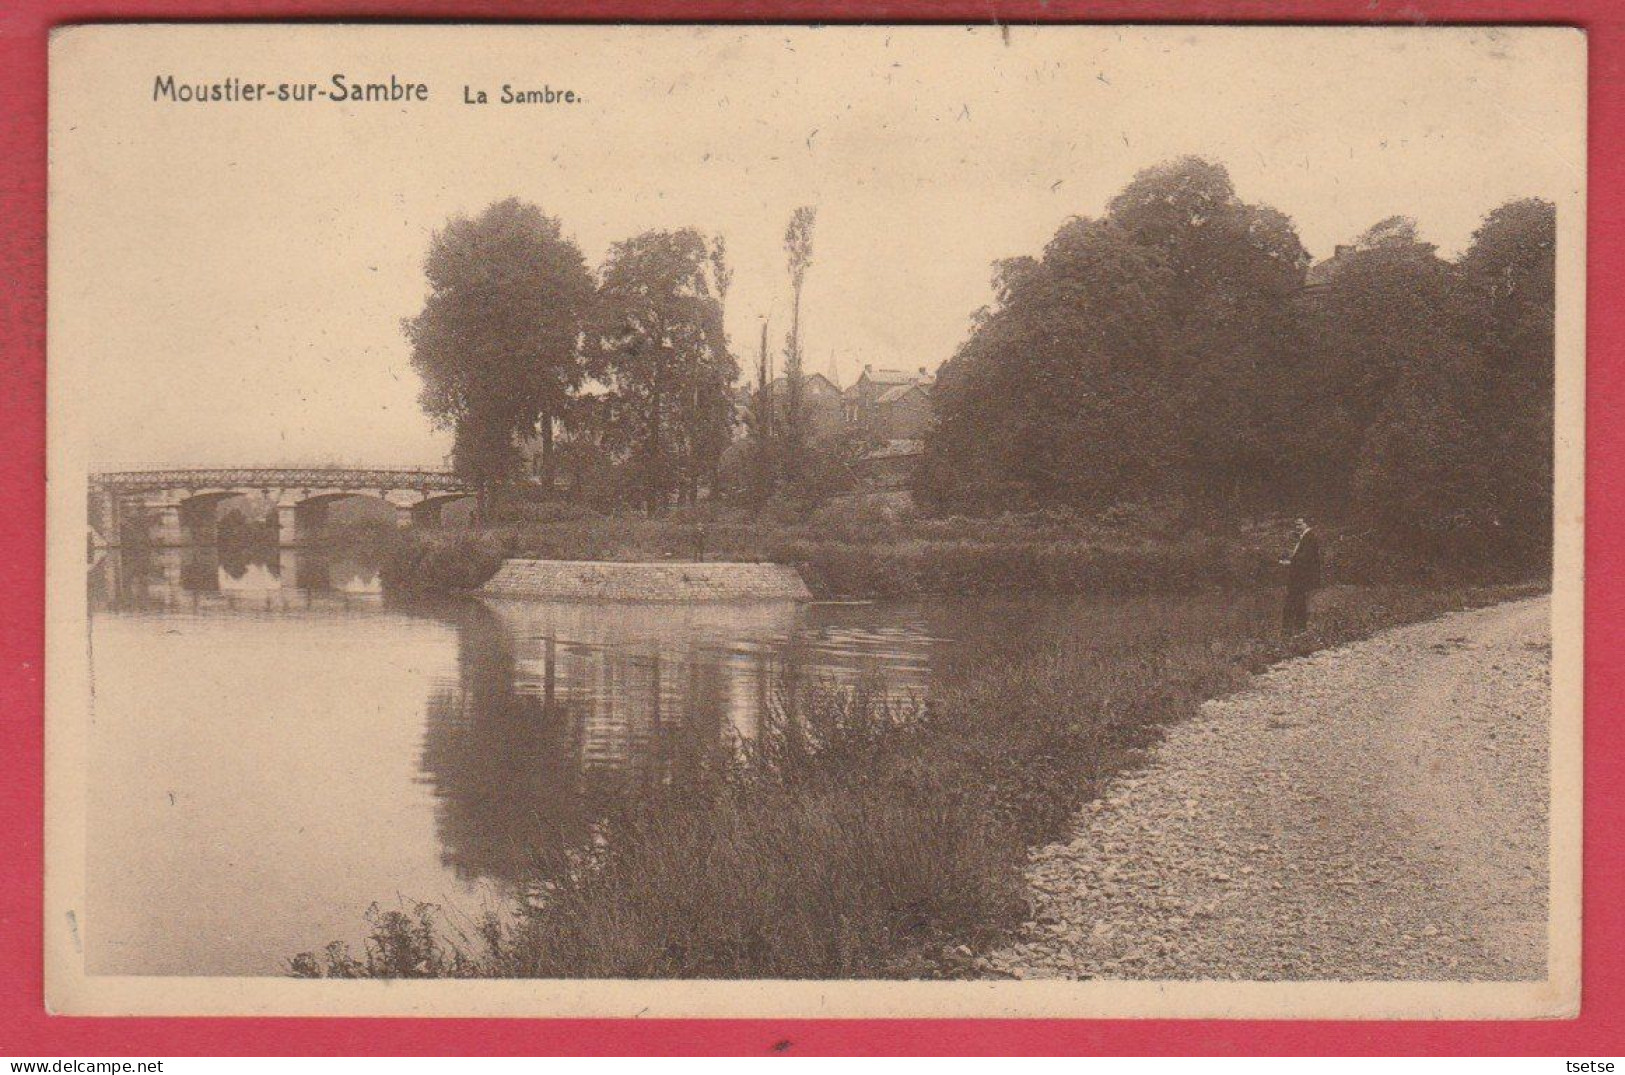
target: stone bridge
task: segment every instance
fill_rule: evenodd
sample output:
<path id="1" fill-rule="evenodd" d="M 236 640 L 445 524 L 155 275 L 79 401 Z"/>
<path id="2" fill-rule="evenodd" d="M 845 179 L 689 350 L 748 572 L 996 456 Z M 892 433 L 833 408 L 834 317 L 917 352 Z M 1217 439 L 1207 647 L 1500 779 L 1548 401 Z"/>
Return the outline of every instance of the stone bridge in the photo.
<path id="1" fill-rule="evenodd" d="M 104 543 L 118 544 L 133 532 L 142 533 L 151 545 L 178 546 L 213 540 L 219 504 L 238 496 L 260 496 L 275 506 L 280 546 L 298 546 L 320 526 L 329 504 L 360 496 L 392 505 L 397 527 L 439 526 L 441 510 L 446 504 L 474 495 L 472 488 L 448 471 L 416 469 L 315 468 L 214 468 L 137 470 L 94 472 L 89 476 L 91 527 Z"/>

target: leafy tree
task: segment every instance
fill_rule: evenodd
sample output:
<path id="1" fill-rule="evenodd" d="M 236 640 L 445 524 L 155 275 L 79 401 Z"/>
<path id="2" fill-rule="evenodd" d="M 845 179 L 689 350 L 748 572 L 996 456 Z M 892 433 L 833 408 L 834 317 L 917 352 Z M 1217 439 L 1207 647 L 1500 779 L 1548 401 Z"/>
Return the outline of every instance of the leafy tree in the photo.
<path id="1" fill-rule="evenodd" d="M 1497 551 L 1490 537 L 1496 522 L 1493 500 L 1486 495 L 1492 464 L 1483 451 L 1478 420 L 1481 361 L 1476 353 L 1459 343 L 1444 342 L 1428 363 L 1406 371 L 1392 390 L 1362 440 L 1353 477 L 1352 500 L 1358 519 L 1387 545 L 1405 550 L 1412 566 L 1429 563 L 1483 564 Z"/>
<path id="2" fill-rule="evenodd" d="M 412 348 L 412 363 L 424 381 L 420 402 L 435 423 L 454 432 L 453 463 L 458 472 L 477 486 L 482 513 L 493 489 L 517 476 L 521 465 L 515 438 L 539 430 L 545 459 L 550 459 L 553 424 L 588 374 L 578 345 L 592 297 L 592 281 L 578 246 L 563 233 L 561 223 L 535 206 L 512 198 L 495 203 L 474 218 L 457 217 L 433 235 L 424 266 L 430 292 L 420 313 L 402 324 Z"/>
<path id="3" fill-rule="evenodd" d="M 1323 514 L 1346 509 L 1365 433 L 1378 421 L 1403 383 L 1422 384 L 1458 342 L 1451 332 L 1459 292 L 1454 267 L 1439 257 L 1435 247 L 1416 238 L 1414 223 L 1404 218 L 1389 218 L 1365 232 L 1335 259 L 1324 294 L 1299 307 L 1307 362 L 1294 379 L 1299 406 L 1290 425 L 1289 454 L 1302 479 L 1293 492 L 1296 506 Z"/>
<path id="4" fill-rule="evenodd" d="M 1308 259 L 1288 219 L 1274 210 L 1241 202 L 1222 166 L 1184 157 L 1141 173 L 1110 203 L 1104 220 L 1074 219 L 1062 227 L 1039 258 L 1009 259 L 995 268 L 996 306 L 978 317 L 971 338 L 938 377 L 936 433 L 930 438 L 916 490 L 928 501 L 986 507 L 1057 500 L 1085 506 L 1172 494 L 1233 502 L 1267 495 L 1281 463 L 1279 432 L 1287 406 L 1282 373 L 1298 352 L 1288 300 L 1301 286 Z"/>
<path id="5" fill-rule="evenodd" d="M 1551 531 L 1555 243 L 1555 214 L 1549 202 L 1511 202 L 1488 215 L 1463 258 L 1447 262 L 1405 216 L 1381 220 L 1315 270 L 1316 287 L 1306 288 L 1308 258 L 1288 218 L 1271 208 L 1243 203 L 1220 165 L 1184 157 L 1142 172 L 1113 200 L 1101 220 L 1076 218 L 1063 225 L 1039 257 L 1010 258 L 995 265 L 993 305 L 974 316 L 970 336 L 941 370 L 932 399 L 937 418 L 913 483 L 920 503 L 936 510 L 995 511 L 1060 503 L 1094 509 L 1171 496 L 1225 516 L 1292 511 L 1343 521 L 1415 566 L 1454 565 L 1479 572 L 1528 571 L 1549 563 Z"/>
<path id="6" fill-rule="evenodd" d="M 1556 216 L 1553 204 L 1534 198 L 1504 204 L 1490 213 L 1473 235 L 1473 243 L 1460 261 L 1473 316 L 1464 323 L 1464 331 L 1483 350 L 1498 375 L 1542 393 L 1550 393 L 1553 384 L 1554 348 Z"/>
<path id="7" fill-rule="evenodd" d="M 1488 215 L 1460 263 L 1464 281 L 1464 335 L 1478 346 L 1486 361 L 1485 412 L 1482 419 L 1500 530 L 1508 560 L 1526 568 L 1549 568 L 1552 536 L 1555 400 L 1555 300 L 1556 216 L 1553 204 L 1533 198 L 1505 204 Z"/>
<path id="8" fill-rule="evenodd" d="M 593 343 L 609 387 L 609 439 L 629 459 L 637 477 L 645 510 L 662 510 L 676 493 L 692 502 L 701 483 L 714 481 L 718 460 L 731 439 L 734 406 L 729 391 L 740 370 L 725 341 L 722 298 L 725 267 L 722 251 L 691 228 L 677 231 L 651 231 L 613 246 L 602 269 Z"/>
<path id="9" fill-rule="evenodd" d="M 628 487 L 628 476 L 621 460 L 617 437 L 613 425 L 613 399 L 604 395 L 587 394 L 573 403 L 557 443 L 557 469 L 561 485 L 569 501 L 601 510 L 610 510 L 639 496 L 639 490 Z"/>
<path id="10" fill-rule="evenodd" d="M 1166 368 L 1170 276 L 1160 258 L 1110 222 L 1077 218 L 1064 225 L 1039 259 L 1016 259 L 1000 263 L 995 270 L 996 305 L 980 313 L 970 338 L 940 371 L 932 399 L 936 418 L 915 483 L 916 494 L 929 505 L 951 510 L 984 511 L 1056 501 L 1100 504 L 1135 495 L 1138 483 L 1152 479 L 1171 458 L 1171 419 L 1156 387 Z"/>
<path id="11" fill-rule="evenodd" d="M 1442 260 L 1406 217 L 1391 217 L 1365 232 L 1342 257 L 1312 324 L 1318 371 L 1331 382 L 1348 425 L 1365 430 L 1346 479 L 1355 519 L 1388 548 L 1404 549 L 1413 567 L 1436 564 L 1483 573 L 1550 565 L 1553 320 L 1553 218 L 1544 202 L 1518 202 L 1492 211 L 1468 252 L 1455 264 Z M 1328 460 L 1349 444 L 1328 439 L 1322 449 Z"/>
<path id="12" fill-rule="evenodd" d="M 1234 504 L 1257 503 L 1277 494 L 1286 466 L 1282 446 L 1293 403 L 1287 374 L 1302 352 L 1290 299 L 1301 288 L 1308 258 L 1288 218 L 1271 208 L 1242 203 L 1221 166 L 1191 157 L 1142 171 L 1110 204 L 1104 220 L 1075 219 L 1062 227 L 1040 258 L 1011 258 L 995 267 L 996 306 L 977 317 L 971 338 L 940 375 L 936 393 L 937 431 L 929 441 L 916 489 L 926 500 L 987 507 L 1058 500 L 1084 506 L 1170 495 Z"/>
<path id="13" fill-rule="evenodd" d="M 1170 278 L 1167 313 L 1168 368 L 1164 387 L 1179 430 L 1186 494 L 1236 507 L 1276 497 L 1282 480 L 1280 431 L 1290 409 L 1283 395 L 1285 369 L 1300 348 L 1288 299 L 1302 287 L 1309 259 L 1289 218 L 1274 209 L 1242 202 L 1222 165 L 1187 156 L 1140 172 L 1108 205 L 1108 218 L 1140 245 L 1158 253 Z"/>
<path id="14" fill-rule="evenodd" d="M 786 398 L 782 427 L 777 433 L 786 484 L 795 491 L 799 485 L 806 460 L 808 433 L 804 399 L 804 367 L 801 331 L 801 301 L 806 276 L 811 266 L 813 253 L 812 239 L 816 216 L 815 207 L 803 206 L 795 210 L 787 227 L 784 242 L 792 291 L 792 320 L 786 343 Z"/>

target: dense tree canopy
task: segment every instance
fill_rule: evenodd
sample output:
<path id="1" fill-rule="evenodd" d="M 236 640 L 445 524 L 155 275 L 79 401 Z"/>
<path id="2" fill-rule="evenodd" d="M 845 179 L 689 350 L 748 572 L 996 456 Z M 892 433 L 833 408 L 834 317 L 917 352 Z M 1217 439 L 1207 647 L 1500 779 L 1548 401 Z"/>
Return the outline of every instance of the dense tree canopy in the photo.
<path id="1" fill-rule="evenodd" d="M 424 381 L 421 404 L 437 424 L 454 432 L 453 461 L 458 471 L 485 491 L 517 474 L 520 461 L 516 437 L 538 430 L 549 442 L 553 423 L 587 375 L 579 344 L 594 285 L 578 246 L 564 234 L 560 222 L 534 206 L 512 198 L 493 204 L 476 218 L 455 218 L 433 236 L 424 267 L 430 292 L 420 313 L 403 324 L 412 348 L 412 364 Z"/>
<path id="2" fill-rule="evenodd" d="M 1463 318 L 1463 336 L 1475 345 L 1485 360 L 1488 411 L 1485 421 L 1497 515 L 1509 556 L 1519 562 L 1540 562 L 1549 557 L 1552 527 L 1555 405 L 1555 331 L 1556 216 L 1553 204 L 1528 198 L 1505 205 L 1488 215 L 1461 262 L 1467 307 L 1477 315 Z"/>
<path id="3" fill-rule="evenodd" d="M 1380 221 L 1309 274 L 1310 260 L 1288 218 L 1272 208 L 1242 202 L 1217 164 L 1186 157 L 1142 172 L 1110 204 L 1101 220 L 1076 218 L 1063 225 L 1038 258 L 1017 257 L 994 266 L 995 304 L 977 315 L 970 336 L 941 371 L 933 402 L 936 418 L 916 480 L 917 497 L 938 510 L 982 512 L 1060 503 L 1088 510 L 1161 499 L 1202 516 L 1304 511 L 1370 531 L 1424 561 L 1464 560 L 1527 569 L 1549 557 L 1555 216 L 1548 202 L 1518 201 L 1491 212 L 1462 258 L 1446 262 L 1403 216 Z"/>
<path id="4" fill-rule="evenodd" d="M 1241 199 L 1222 165 L 1183 157 L 1141 172 L 1094 217 L 1068 219 L 1036 256 L 1009 257 L 993 266 L 994 303 L 975 314 L 969 337 L 942 368 L 932 393 L 934 419 L 914 481 L 916 500 L 930 510 L 976 513 L 1059 505 L 1093 511 L 1154 503 L 1193 523 L 1287 513 L 1311 514 L 1413 562 L 1525 572 L 1549 563 L 1551 545 L 1556 221 L 1552 204 L 1528 198 L 1491 211 L 1462 256 L 1446 260 L 1406 216 L 1385 218 L 1314 266 L 1288 217 Z M 721 243 L 690 229 L 648 232 L 613 246 L 595 280 L 558 220 L 512 198 L 436 232 L 425 264 L 430 295 L 406 326 L 427 412 L 454 435 L 454 463 L 485 491 L 517 475 L 521 438 L 537 432 L 548 480 L 553 428 L 562 420 L 564 487 L 598 499 L 635 501 L 651 511 L 717 491 L 719 462 L 734 437 L 737 364 L 725 338 L 723 305 L 732 278 Z M 826 445 L 802 427 L 801 294 L 813 257 L 814 210 L 794 213 L 783 240 L 794 302 L 783 353 L 788 406 L 772 404 L 768 328 L 762 327 L 750 437 L 734 484 L 758 502 L 775 495 L 815 501 L 844 486 L 868 440 L 850 425 Z"/>
<path id="5" fill-rule="evenodd" d="M 729 276 L 721 250 L 692 229 L 648 232 L 613 246 L 602 268 L 593 332 L 593 347 L 600 358 L 610 391 L 605 417 L 606 443 L 631 461 L 646 510 L 659 510 L 676 494 L 692 502 L 701 484 L 712 484 L 720 457 L 733 434 L 733 404 L 730 390 L 740 370 L 728 347 L 723 324 L 723 296 Z"/>

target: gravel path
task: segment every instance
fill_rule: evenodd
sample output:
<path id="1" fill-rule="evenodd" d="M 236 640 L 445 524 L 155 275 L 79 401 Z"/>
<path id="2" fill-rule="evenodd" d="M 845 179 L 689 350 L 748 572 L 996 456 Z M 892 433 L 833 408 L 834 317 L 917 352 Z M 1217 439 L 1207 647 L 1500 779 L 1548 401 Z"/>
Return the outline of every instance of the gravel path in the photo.
<path id="1" fill-rule="evenodd" d="M 1147 769 L 1124 777 L 1080 816 L 1070 841 L 1035 849 L 1028 873 L 1033 912 L 1016 943 L 980 962 L 989 977 L 1295 980 L 1519 980 L 1545 978 L 1550 622 L 1549 597 L 1450 615 L 1274 667 L 1245 692 L 1205 704 L 1199 717 L 1170 729 Z"/>

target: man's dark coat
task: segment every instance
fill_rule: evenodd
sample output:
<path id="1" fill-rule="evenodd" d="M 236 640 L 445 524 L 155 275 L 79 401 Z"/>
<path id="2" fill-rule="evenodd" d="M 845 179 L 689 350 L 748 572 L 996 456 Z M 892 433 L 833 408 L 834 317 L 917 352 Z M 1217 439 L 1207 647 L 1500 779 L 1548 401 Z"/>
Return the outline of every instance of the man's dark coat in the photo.
<path id="1" fill-rule="evenodd" d="M 1321 581 L 1322 555 L 1320 542 L 1317 534 L 1312 529 L 1304 532 L 1291 553 L 1288 574 L 1288 588 L 1293 591 L 1307 593 L 1319 587 Z"/>

